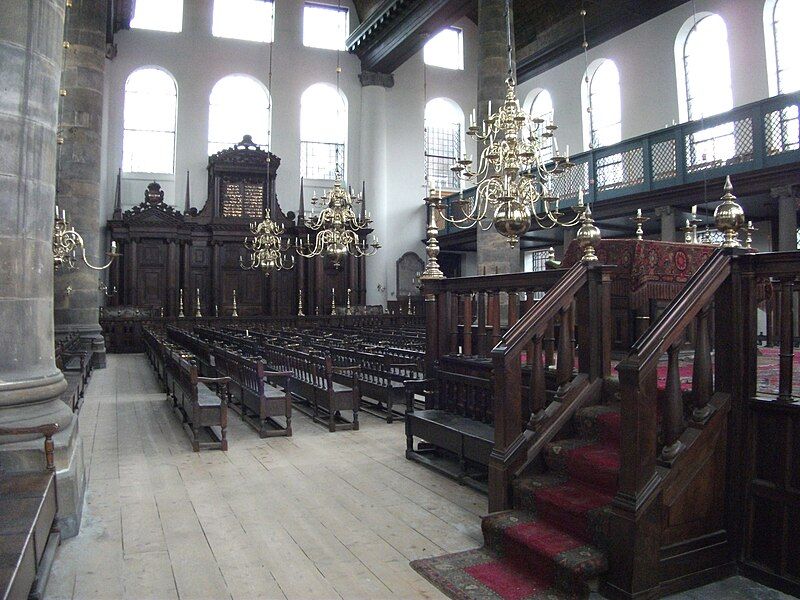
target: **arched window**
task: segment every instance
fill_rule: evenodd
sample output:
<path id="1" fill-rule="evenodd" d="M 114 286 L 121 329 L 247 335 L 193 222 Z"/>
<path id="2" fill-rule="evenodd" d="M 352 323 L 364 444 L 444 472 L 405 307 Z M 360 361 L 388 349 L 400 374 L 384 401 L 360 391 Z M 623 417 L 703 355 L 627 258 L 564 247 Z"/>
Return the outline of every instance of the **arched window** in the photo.
<path id="1" fill-rule="evenodd" d="M 182 32 L 183 0 L 136 0 L 134 14 L 130 24 L 131 28 L 146 29 L 168 32 Z"/>
<path id="2" fill-rule="evenodd" d="M 300 134 L 301 138 L 301 174 L 310 179 L 335 180 L 337 167 L 343 180 L 345 176 L 345 161 L 348 121 L 346 98 L 331 85 L 322 83 L 311 85 L 303 94 L 301 100 Z"/>
<path id="3" fill-rule="evenodd" d="M 800 38 L 797 34 L 797 30 L 800 25 L 800 4 L 795 0 L 767 0 L 765 7 L 764 21 L 765 25 L 765 37 L 767 44 L 767 58 L 769 69 L 770 95 L 788 93 L 800 90 Z"/>
<path id="4" fill-rule="evenodd" d="M 698 19 L 692 18 L 693 25 L 686 36 L 683 46 L 682 64 L 684 72 L 686 119 L 692 121 L 712 116 L 733 109 L 730 61 L 726 26 L 724 20 L 716 14 L 709 14 Z"/>
<path id="5" fill-rule="evenodd" d="M 539 134 L 546 132 L 545 127 L 554 121 L 554 108 L 552 98 L 550 94 L 547 90 L 534 90 L 528 96 L 523 106 L 530 116 L 535 120 L 540 120 L 541 122 L 538 126 L 538 130 Z M 554 153 L 553 142 L 554 137 L 542 137 L 543 146 L 541 153 L 543 160 L 548 161 L 552 158 Z M 531 133 L 526 131 L 527 134 Z"/>
<path id="6" fill-rule="evenodd" d="M 123 162 L 122 167 L 124 172 L 174 174 L 176 125 L 177 87 L 172 77 L 162 69 L 152 67 L 138 69 L 129 76 L 125 84 L 123 150 Z"/>
<path id="7" fill-rule="evenodd" d="M 795 92 L 800 90 L 800 38 L 797 34 L 797 29 L 800 24 L 800 4 L 795 0 L 768 0 L 765 4 L 764 20 L 768 70 L 769 87 L 771 95 Z M 794 105 L 768 114 L 765 123 L 768 154 L 776 154 L 791 150 L 797 150 L 800 145 L 800 123 L 798 106 Z"/>
<path id="8" fill-rule="evenodd" d="M 268 91 L 258 80 L 246 75 L 230 75 L 218 81 L 210 94 L 208 150 L 210 155 L 227 148 L 242 140 L 243 136 L 247 134 L 251 135 L 255 143 L 268 146 L 270 142 L 271 108 L 271 99 Z"/>
<path id="9" fill-rule="evenodd" d="M 622 140 L 621 127 L 621 101 L 619 72 L 615 63 L 611 60 L 604 59 L 592 64 L 587 72 L 588 82 L 588 90 L 584 89 L 585 129 L 587 136 L 586 144 L 589 149 L 616 144 Z"/>
<path id="10" fill-rule="evenodd" d="M 718 14 L 705 13 L 691 18 L 685 23 L 676 40 L 676 53 L 679 93 L 682 98 L 681 113 L 682 120 L 696 121 L 731 110 L 733 105 L 730 62 L 726 24 Z M 727 123 L 691 134 L 687 148 L 687 166 L 690 171 L 713 167 L 735 155 L 734 123 Z"/>
<path id="11" fill-rule="evenodd" d="M 430 185 L 449 190 L 459 190 L 459 180 L 451 168 L 461 156 L 463 150 L 462 141 L 464 114 L 460 107 L 452 100 L 445 98 L 437 98 L 429 101 L 426 106 L 425 113 L 425 138 L 426 178 Z"/>

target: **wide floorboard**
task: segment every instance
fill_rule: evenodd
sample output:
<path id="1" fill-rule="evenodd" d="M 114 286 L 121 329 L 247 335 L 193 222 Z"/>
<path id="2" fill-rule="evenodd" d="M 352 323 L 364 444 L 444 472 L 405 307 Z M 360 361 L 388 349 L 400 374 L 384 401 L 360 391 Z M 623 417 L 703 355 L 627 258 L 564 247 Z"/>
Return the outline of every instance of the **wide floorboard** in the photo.
<path id="1" fill-rule="evenodd" d="M 363 414 L 361 431 L 329 433 L 299 413 L 294 416 L 293 437 L 262 440 L 235 413 L 229 412 L 230 451 L 192 452 L 187 438 L 143 355 L 108 355 L 108 369 L 94 372 L 80 416 L 88 483 L 81 534 L 61 544 L 47 590 L 48 599 L 157 598 L 247 599 L 260 598 L 443 598 L 441 594 L 409 567 L 409 560 L 481 546 L 480 516 L 486 509 L 486 497 L 404 459 L 405 440 L 402 421 L 392 424 Z"/>

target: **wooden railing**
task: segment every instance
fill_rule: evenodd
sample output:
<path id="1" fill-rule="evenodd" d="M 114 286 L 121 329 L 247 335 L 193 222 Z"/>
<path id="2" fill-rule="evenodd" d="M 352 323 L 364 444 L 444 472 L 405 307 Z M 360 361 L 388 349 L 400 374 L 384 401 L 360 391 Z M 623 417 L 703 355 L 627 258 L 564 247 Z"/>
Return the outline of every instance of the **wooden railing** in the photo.
<path id="1" fill-rule="evenodd" d="M 531 452 L 542 448 L 542 440 L 557 433 L 556 423 L 564 423 L 565 415 L 570 415 L 592 384 L 610 373 L 610 267 L 578 263 L 570 269 L 540 273 L 536 279 L 528 281 L 527 297 L 522 306 L 513 306 L 513 291 L 508 307 L 508 327 L 491 352 L 493 381 L 494 446 L 489 465 L 489 511 L 495 511 L 511 507 L 511 479 L 529 459 Z M 489 312 L 493 327 L 498 325 L 496 290 L 489 286 Z M 548 403 L 547 377 L 554 377 L 555 401 Z M 542 291 L 546 285 L 549 289 L 540 300 L 533 300 L 532 291 Z M 524 386 L 523 367 L 529 370 L 528 386 Z M 577 356 L 577 374 L 574 368 Z"/>
<path id="2" fill-rule="evenodd" d="M 431 376 L 439 360 L 445 355 L 457 355 L 488 359 L 491 351 L 506 331 L 520 320 L 520 315 L 525 314 L 536 302 L 535 298 L 552 288 L 564 274 L 564 270 L 460 278 L 426 282 L 424 287 L 426 322 L 426 375 Z M 553 365 L 554 341 L 552 334 L 545 342 L 549 350 L 549 365 Z"/>

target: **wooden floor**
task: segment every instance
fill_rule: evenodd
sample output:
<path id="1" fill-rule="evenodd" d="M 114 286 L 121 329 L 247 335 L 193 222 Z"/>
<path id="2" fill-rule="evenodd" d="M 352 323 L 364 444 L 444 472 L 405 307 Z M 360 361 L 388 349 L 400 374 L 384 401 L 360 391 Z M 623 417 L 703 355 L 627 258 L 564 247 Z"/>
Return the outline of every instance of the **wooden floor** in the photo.
<path id="1" fill-rule="evenodd" d="M 363 412 L 361 431 L 331 433 L 296 412 L 293 437 L 262 440 L 230 411 L 230 450 L 193 453 L 176 416 L 172 413 L 143 355 L 108 355 L 108 369 L 94 372 L 79 420 L 84 444 L 88 484 L 81 533 L 60 546 L 47 589 L 47 599 L 159 598 L 247 599 L 262 598 L 444 598 L 408 566 L 409 560 L 481 546 L 480 516 L 486 509 L 486 497 L 446 479 L 403 457 L 405 442 L 402 421 L 390 425 Z"/>

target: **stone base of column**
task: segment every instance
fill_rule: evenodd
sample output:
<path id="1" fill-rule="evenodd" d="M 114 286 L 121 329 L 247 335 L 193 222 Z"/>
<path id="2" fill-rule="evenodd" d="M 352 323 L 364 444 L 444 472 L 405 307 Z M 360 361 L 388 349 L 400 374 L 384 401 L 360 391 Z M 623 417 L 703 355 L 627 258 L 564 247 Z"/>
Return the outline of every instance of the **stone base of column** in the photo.
<path id="1" fill-rule="evenodd" d="M 58 514 L 57 521 L 62 538 L 73 537 L 78 534 L 80 528 L 86 483 L 82 440 L 79 435 L 78 419 L 59 398 L 51 401 L 35 404 L 4 408 L 0 412 L 0 426 L 29 426 L 38 424 L 57 423 L 62 427 L 54 437 L 57 486 Z M 0 438 L 0 469 L 9 472 L 21 472 L 40 471 L 45 468 L 44 441 L 43 437 L 24 437 Z M 10 444 L 2 442 L 13 440 Z"/>
<path id="2" fill-rule="evenodd" d="M 102 330 L 99 325 L 56 325 L 55 330 L 55 334 L 56 338 L 69 334 L 76 333 L 80 334 L 81 340 L 90 345 L 93 352 L 93 366 L 97 369 L 104 369 L 106 366 L 106 350 L 104 338 L 102 334 Z"/>

